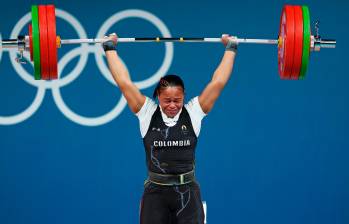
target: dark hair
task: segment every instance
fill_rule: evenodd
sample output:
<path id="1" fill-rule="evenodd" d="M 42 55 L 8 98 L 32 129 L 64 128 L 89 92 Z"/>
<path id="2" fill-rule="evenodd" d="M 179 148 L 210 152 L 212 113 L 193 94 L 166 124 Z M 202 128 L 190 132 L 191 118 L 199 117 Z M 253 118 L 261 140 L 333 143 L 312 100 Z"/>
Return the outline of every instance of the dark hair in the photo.
<path id="1" fill-rule="evenodd" d="M 174 87 L 178 86 L 182 87 L 182 88 L 184 92 L 184 83 L 182 79 L 178 76 L 173 74 L 168 74 L 170 75 L 166 75 L 160 79 L 155 89 L 154 88 L 153 97 L 155 100 L 157 96 L 160 90 L 160 89 L 170 87 Z"/>

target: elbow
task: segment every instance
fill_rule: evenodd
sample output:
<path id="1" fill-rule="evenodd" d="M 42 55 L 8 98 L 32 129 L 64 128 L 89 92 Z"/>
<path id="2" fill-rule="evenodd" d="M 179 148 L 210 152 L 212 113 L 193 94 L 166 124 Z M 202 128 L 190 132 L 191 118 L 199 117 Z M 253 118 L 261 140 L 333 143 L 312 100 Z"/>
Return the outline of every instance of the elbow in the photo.
<path id="1" fill-rule="evenodd" d="M 221 90 L 225 87 L 226 83 L 226 81 L 219 79 L 214 79 L 216 80 L 212 80 L 212 85 L 213 85 L 215 89 Z"/>
<path id="2" fill-rule="evenodd" d="M 133 84 L 131 80 L 125 79 L 119 79 L 117 82 L 117 83 L 119 87 L 122 91 L 126 91 L 128 89 L 132 88 L 134 84 Z"/>
<path id="3" fill-rule="evenodd" d="M 137 114 L 140 110 L 142 108 L 137 107 L 133 106 L 135 107 L 129 106 L 130 110 L 135 114 Z"/>

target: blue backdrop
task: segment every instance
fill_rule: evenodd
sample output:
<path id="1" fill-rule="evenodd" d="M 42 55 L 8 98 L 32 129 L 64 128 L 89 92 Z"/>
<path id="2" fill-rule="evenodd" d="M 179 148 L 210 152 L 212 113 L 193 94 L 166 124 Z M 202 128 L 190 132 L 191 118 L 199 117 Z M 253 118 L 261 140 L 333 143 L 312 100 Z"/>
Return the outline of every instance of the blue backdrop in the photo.
<path id="1" fill-rule="evenodd" d="M 348 45 L 346 44 L 349 3 L 343 0 L 330 1 L 294 1 L 293 4 L 307 4 L 310 8 L 312 20 L 321 20 L 320 33 L 324 37 L 338 39 L 337 49 L 311 54 L 307 78 L 302 81 L 281 81 L 277 69 L 277 46 L 240 45 L 232 78 L 210 114 L 204 119 L 197 149 L 197 177 L 201 186 L 203 199 L 207 202 L 207 223 L 272 224 L 349 223 L 349 145 L 348 141 L 349 121 L 349 96 L 347 62 Z M 15 52 L 3 51 L 0 61 L 0 224 L 13 224 L 138 223 L 139 202 L 143 191 L 143 181 L 146 177 L 145 157 L 137 119 L 121 98 L 119 89 L 108 81 L 100 46 L 76 46 L 59 48 L 61 82 L 33 82 L 30 76 L 33 70 L 30 64 L 19 66 L 14 61 Z M 194 36 L 217 37 L 224 33 L 251 38 L 277 38 L 281 8 L 287 2 L 270 0 L 220 1 L 113 1 L 109 0 L 94 2 L 78 1 L 56 1 L 58 34 L 64 39 L 97 36 L 99 32 L 116 32 L 122 37 L 145 36 Z M 224 51 L 221 44 L 161 44 L 149 43 L 145 44 L 118 44 L 119 52 L 132 77 L 147 96 L 151 95 L 157 78 L 167 73 L 180 74 L 187 86 L 186 99 L 198 95 L 208 82 Z M 4 39 L 19 33 L 26 34 L 31 4 L 48 2 L 6 1 L 1 6 L 0 29 Z"/>

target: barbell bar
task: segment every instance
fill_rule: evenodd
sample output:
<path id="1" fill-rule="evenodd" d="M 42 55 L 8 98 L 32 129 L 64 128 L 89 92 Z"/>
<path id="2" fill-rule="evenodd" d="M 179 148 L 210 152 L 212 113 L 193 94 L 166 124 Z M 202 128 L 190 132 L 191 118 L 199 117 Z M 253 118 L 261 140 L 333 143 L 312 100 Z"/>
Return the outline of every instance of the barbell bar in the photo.
<path id="1" fill-rule="evenodd" d="M 293 5 L 285 5 L 282 10 L 278 39 L 260 39 L 238 38 L 235 40 L 240 44 L 266 44 L 278 46 L 278 66 L 281 79 L 291 79 L 296 80 L 305 78 L 306 71 L 308 66 L 310 51 L 320 51 L 321 48 L 336 48 L 336 40 L 330 39 L 322 39 L 319 33 L 319 24 L 315 23 L 316 34 L 311 36 L 311 26 L 309 10 L 307 6 Z M 1 39 L 0 33 L 0 60 L 2 53 L 2 48 L 17 48 L 20 56 L 16 58 L 17 62 L 24 63 L 23 58 L 23 51 L 30 51 L 30 58 L 34 63 L 34 76 L 36 80 L 51 80 L 58 79 L 58 71 L 57 66 L 58 62 L 57 53 L 57 49 L 63 45 L 88 43 L 93 44 L 103 43 L 106 39 L 102 38 L 90 39 L 61 39 L 56 33 L 55 5 L 33 5 L 31 9 L 32 21 L 28 28 L 28 35 L 19 35 L 17 39 Z M 220 43 L 222 38 L 188 37 L 139 37 L 137 38 L 118 38 L 118 42 L 122 43 L 143 42 L 156 42 L 160 43 L 167 42 L 187 42 L 210 43 Z"/>

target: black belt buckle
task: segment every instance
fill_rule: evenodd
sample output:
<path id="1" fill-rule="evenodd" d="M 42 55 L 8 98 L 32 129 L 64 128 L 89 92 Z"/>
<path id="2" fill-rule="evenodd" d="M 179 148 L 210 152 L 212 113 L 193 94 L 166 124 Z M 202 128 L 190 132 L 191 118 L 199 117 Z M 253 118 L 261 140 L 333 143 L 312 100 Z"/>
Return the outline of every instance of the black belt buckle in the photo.
<path id="1" fill-rule="evenodd" d="M 179 179 L 179 184 L 181 185 L 185 183 L 184 181 L 185 179 L 185 174 L 180 174 L 178 175 Z"/>

